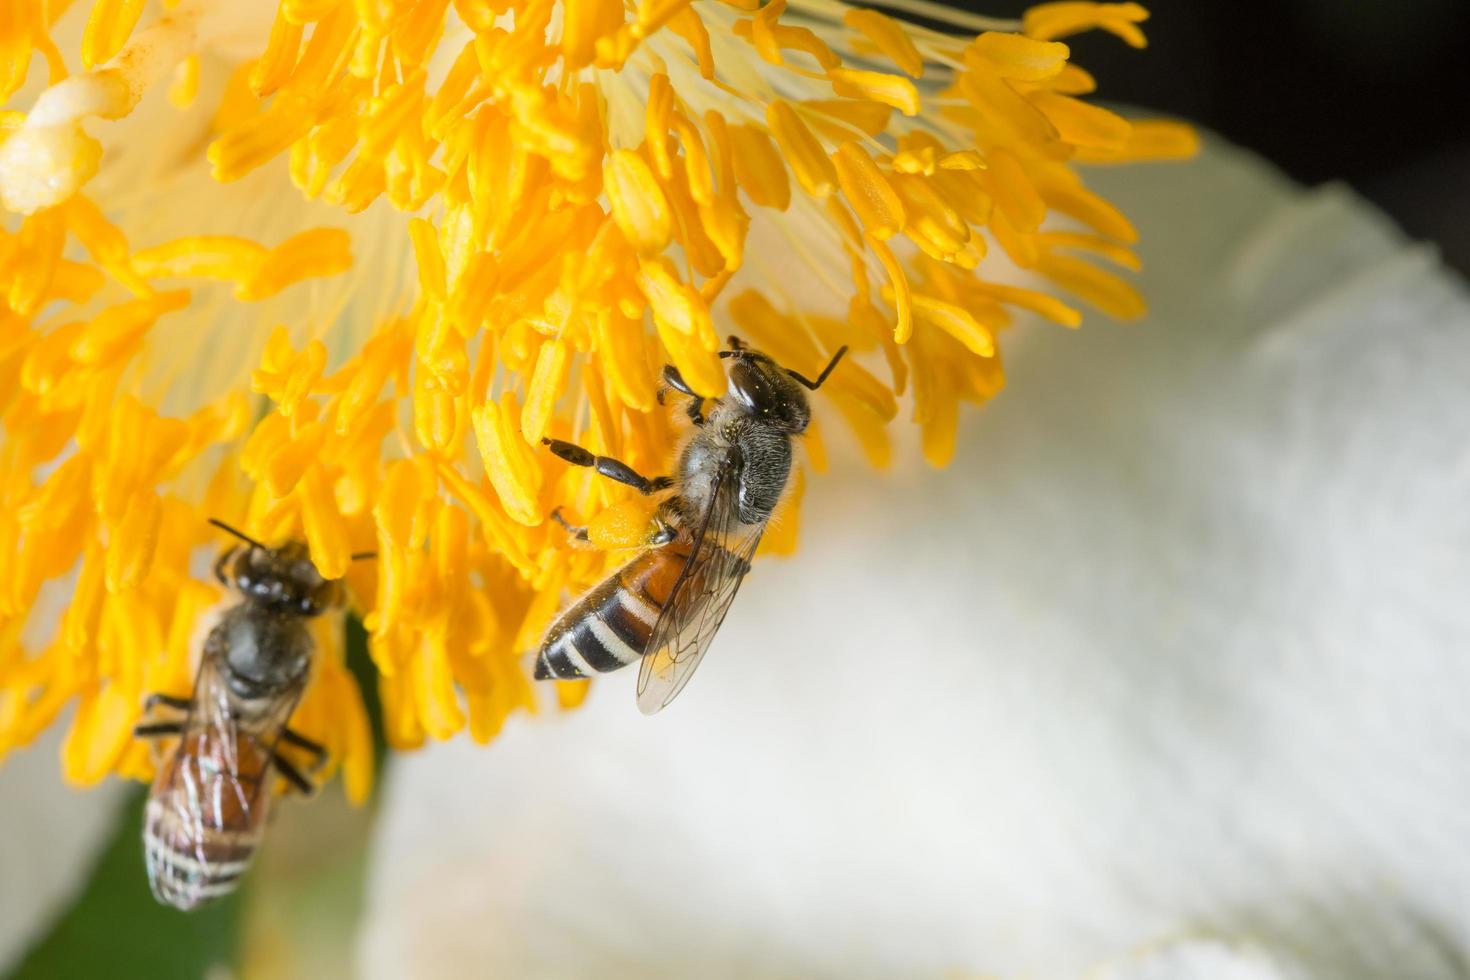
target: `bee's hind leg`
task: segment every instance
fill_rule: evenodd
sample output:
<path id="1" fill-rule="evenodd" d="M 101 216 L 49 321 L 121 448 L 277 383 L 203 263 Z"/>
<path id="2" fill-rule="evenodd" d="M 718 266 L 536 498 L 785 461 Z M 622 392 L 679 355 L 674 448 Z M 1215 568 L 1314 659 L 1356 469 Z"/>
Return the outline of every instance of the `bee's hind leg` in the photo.
<path id="1" fill-rule="evenodd" d="M 316 786 L 289 762 L 277 752 L 272 751 L 271 760 L 280 773 L 295 790 L 305 796 L 314 795 Z"/>
<path id="2" fill-rule="evenodd" d="M 649 479 L 639 474 L 625 463 L 612 457 L 598 456 L 586 449 L 566 441 L 546 438 L 541 441 L 558 457 L 574 465 L 594 468 L 600 475 L 635 488 L 646 495 L 673 486 L 673 482 L 667 475 Z"/>

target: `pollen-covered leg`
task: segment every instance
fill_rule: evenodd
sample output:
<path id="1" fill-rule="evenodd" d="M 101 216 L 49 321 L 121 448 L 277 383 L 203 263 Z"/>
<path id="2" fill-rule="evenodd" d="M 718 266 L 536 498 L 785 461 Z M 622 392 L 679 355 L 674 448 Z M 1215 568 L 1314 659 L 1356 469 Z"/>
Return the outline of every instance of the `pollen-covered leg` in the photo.
<path id="1" fill-rule="evenodd" d="M 612 457 L 598 456 L 579 446 L 562 440 L 543 438 L 542 442 L 558 457 L 574 465 L 594 468 L 600 474 L 608 478 L 633 487 L 646 494 L 665 489 L 672 485 L 671 479 L 665 476 L 650 478 L 642 476 L 625 463 Z"/>

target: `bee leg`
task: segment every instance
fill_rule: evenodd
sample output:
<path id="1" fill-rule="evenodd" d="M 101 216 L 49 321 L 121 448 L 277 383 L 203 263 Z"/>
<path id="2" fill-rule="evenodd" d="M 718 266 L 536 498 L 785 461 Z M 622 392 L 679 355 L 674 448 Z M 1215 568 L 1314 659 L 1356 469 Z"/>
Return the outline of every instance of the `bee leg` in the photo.
<path id="1" fill-rule="evenodd" d="M 278 753 L 273 751 L 271 757 L 273 763 L 285 779 L 302 795 L 309 796 L 314 794 L 316 787 L 291 764 Z"/>
<path id="2" fill-rule="evenodd" d="M 557 507 L 551 514 L 551 518 L 567 530 L 572 537 L 580 541 L 588 541 L 588 529 L 584 526 L 575 526 L 569 523 L 561 514 L 561 508 Z"/>
<path id="3" fill-rule="evenodd" d="M 685 381 L 677 368 L 672 365 L 665 365 L 662 370 L 662 375 L 664 386 L 659 393 L 661 404 L 664 392 L 671 388 L 691 397 L 698 397 L 690 385 Z"/>
<path id="4" fill-rule="evenodd" d="M 302 735 L 289 728 L 282 730 L 281 740 L 310 753 L 315 757 L 314 766 L 320 766 L 325 760 L 327 756 L 327 750 L 319 743 Z"/>
<path id="5" fill-rule="evenodd" d="M 654 532 L 648 540 L 649 547 L 662 547 L 674 541 L 678 536 L 683 519 L 680 500 L 677 496 L 662 501 L 653 518 Z"/>
<path id="6" fill-rule="evenodd" d="M 182 734 L 183 728 L 183 722 L 169 722 L 165 723 L 156 723 L 140 724 L 134 727 L 133 733 L 136 738 L 151 738 Z"/>
<path id="7" fill-rule="evenodd" d="M 222 553 L 216 561 L 214 565 L 214 575 L 221 584 L 227 587 L 231 584 L 227 577 L 225 570 L 229 562 L 237 552 L 239 546 L 231 546 Z"/>
<path id="8" fill-rule="evenodd" d="M 157 706 L 162 705 L 177 710 L 187 712 L 193 708 L 191 699 L 167 695 L 159 693 L 153 693 L 146 698 L 144 704 L 144 713 L 151 713 Z"/>
<path id="9" fill-rule="evenodd" d="M 543 438 L 542 442 L 557 456 L 574 465 L 595 468 L 600 475 L 635 488 L 646 495 L 673 486 L 673 481 L 664 475 L 650 479 L 639 474 L 625 463 L 611 457 L 598 456 L 583 448 L 565 441 Z"/>
<path id="10" fill-rule="evenodd" d="M 706 422 L 702 410 L 704 399 L 695 392 L 692 388 L 683 378 L 677 367 L 670 365 L 665 365 L 662 371 L 663 383 L 658 392 L 658 404 L 664 404 L 665 395 L 668 390 L 676 390 L 692 398 L 687 410 L 691 421 L 698 426 L 702 426 Z"/>

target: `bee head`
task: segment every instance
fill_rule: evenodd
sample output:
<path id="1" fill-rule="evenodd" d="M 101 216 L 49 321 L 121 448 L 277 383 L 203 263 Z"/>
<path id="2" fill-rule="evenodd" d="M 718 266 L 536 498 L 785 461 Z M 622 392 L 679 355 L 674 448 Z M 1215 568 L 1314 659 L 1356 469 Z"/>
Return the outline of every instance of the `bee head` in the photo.
<path id="1" fill-rule="evenodd" d="M 270 548 L 219 520 L 211 519 L 211 523 L 240 539 L 247 546 L 232 548 L 222 556 L 216 567 L 216 573 L 222 583 L 233 586 L 243 595 L 272 612 L 314 617 L 339 601 L 341 593 L 339 581 L 324 579 L 311 561 L 305 543 L 292 541 L 278 548 Z"/>
<path id="2" fill-rule="evenodd" d="M 728 372 L 729 396 L 751 415 L 788 433 L 797 434 L 803 433 L 810 423 L 811 413 L 806 390 L 817 390 L 846 352 L 846 346 L 840 349 L 815 382 L 784 368 L 767 355 L 746 346 L 737 337 L 730 337 L 731 349 L 720 352 L 720 356 L 732 361 Z"/>
<path id="3" fill-rule="evenodd" d="M 338 581 L 324 579 L 311 561 L 305 543 L 292 541 L 274 550 L 253 546 L 242 549 L 234 559 L 231 569 L 231 582 L 242 594 L 276 612 L 307 616 L 315 616 L 336 603 L 339 595 Z"/>

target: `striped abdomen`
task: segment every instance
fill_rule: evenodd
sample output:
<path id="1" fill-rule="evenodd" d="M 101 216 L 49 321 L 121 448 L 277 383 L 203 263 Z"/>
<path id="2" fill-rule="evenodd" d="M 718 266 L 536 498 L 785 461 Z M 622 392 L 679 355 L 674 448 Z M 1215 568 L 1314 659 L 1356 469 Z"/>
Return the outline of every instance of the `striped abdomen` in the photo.
<path id="1" fill-rule="evenodd" d="M 225 736 L 218 731 L 198 730 L 186 733 L 177 750 L 155 778 L 147 804 L 143 834 L 149 884 L 156 900 L 185 911 L 234 890 L 261 839 L 269 802 L 269 757 L 249 735 Z"/>
<path id="2" fill-rule="evenodd" d="M 645 551 L 585 595 L 559 618 L 549 631 L 536 660 L 535 673 L 536 679 L 585 677 L 594 672 L 609 672 L 639 661 L 647 652 L 653 629 L 689 556 L 686 542 L 682 539 L 661 548 Z"/>

